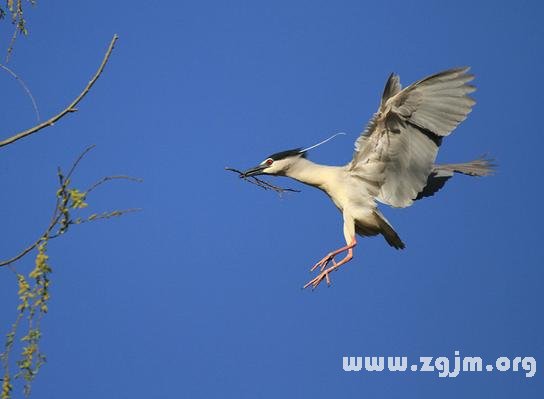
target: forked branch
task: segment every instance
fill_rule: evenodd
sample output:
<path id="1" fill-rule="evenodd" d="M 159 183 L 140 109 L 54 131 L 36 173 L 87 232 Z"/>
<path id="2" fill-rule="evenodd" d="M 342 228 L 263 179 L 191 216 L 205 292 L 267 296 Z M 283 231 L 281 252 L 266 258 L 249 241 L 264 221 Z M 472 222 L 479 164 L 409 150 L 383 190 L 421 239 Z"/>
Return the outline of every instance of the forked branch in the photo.
<path id="1" fill-rule="evenodd" d="M 71 178 L 73 174 L 76 170 L 80 162 L 90 150 L 96 146 L 92 145 L 85 149 L 77 158 L 73 163 L 67 174 L 65 176 L 60 169 L 58 170 L 59 184 L 56 201 L 51 219 L 49 224 L 43 233 L 31 244 L 19 253 L 11 258 L 0 261 L 0 267 L 11 265 L 24 257 L 44 241 L 44 239 L 53 239 L 65 233 L 70 226 L 105 219 L 121 216 L 127 213 L 139 211 L 139 208 L 133 208 L 103 212 L 98 214 L 93 214 L 85 218 L 72 219 L 69 210 L 73 210 L 86 207 L 87 205 L 84 201 L 92 190 L 109 181 L 121 179 L 137 182 L 141 182 L 142 180 L 134 177 L 122 175 L 107 176 L 100 179 L 90 186 L 88 190 L 84 192 L 80 192 L 70 188 Z"/>

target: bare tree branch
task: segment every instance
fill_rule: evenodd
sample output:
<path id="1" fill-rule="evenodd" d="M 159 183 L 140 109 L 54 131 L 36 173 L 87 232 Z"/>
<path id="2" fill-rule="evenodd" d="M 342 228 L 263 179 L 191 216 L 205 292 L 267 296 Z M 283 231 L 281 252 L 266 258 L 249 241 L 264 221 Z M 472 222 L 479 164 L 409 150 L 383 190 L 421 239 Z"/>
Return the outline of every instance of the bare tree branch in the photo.
<path id="1" fill-rule="evenodd" d="M 81 101 L 90 90 L 96 81 L 97 81 L 109 59 L 115 44 L 118 38 L 117 34 L 115 34 L 112 39 L 101 63 L 97 71 L 80 94 L 63 110 L 59 113 L 46 121 L 26 130 L 16 134 L 0 142 L 0 148 L 37 132 L 52 125 L 69 113 L 77 111 L 76 105 Z"/>
<path id="2" fill-rule="evenodd" d="M 100 213 L 101 214 L 93 214 L 85 218 L 80 218 L 73 220 L 68 221 L 68 225 L 77 225 L 96 221 L 97 220 L 110 219 L 110 218 L 122 216 L 128 213 L 138 212 L 142 211 L 142 208 L 128 208 L 126 209 L 118 210 Z M 48 237 L 51 239 L 56 238 L 64 233 L 58 232 Z"/>

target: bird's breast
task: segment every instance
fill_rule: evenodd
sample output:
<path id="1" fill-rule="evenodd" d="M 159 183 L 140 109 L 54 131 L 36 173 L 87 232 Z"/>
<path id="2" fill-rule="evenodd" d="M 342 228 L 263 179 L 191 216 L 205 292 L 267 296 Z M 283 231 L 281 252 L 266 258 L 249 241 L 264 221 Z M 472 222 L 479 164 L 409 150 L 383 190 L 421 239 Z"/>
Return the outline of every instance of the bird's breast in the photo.
<path id="1" fill-rule="evenodd" d="M 364 184 L 355 179 L 351 178 L 349 176 L 330 181 L 323 189 L 331 199 L 335 205 L 341 212 L 348 211 L 353 214 L 359 213 L 360 210 L 368 210 L 373 209 L 376 207 L 374 199 L 366 189 Z"/>

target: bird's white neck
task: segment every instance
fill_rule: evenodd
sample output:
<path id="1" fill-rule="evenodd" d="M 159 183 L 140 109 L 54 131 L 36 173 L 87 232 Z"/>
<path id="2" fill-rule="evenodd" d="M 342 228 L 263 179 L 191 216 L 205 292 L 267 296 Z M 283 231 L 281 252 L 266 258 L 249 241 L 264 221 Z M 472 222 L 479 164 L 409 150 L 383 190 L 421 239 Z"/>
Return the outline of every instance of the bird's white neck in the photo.
<path id="1" fill-rule="evenodd" d="M 285 175 L 306 184 L 325 190 L 328 182 L 333 178 L 333 170 L 337 169 L 337 167 L 317 164 L 310 161 L 304 158 L 300 158 L 292 164 L 286 172 Z"/>

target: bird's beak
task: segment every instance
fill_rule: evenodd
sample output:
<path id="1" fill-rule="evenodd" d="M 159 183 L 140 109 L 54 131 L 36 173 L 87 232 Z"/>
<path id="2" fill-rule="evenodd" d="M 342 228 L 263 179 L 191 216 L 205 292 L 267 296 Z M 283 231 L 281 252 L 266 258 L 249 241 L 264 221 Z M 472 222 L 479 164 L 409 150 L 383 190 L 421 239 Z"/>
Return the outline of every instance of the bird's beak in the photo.
<path id="1" fill-rule="evenodd" d="M 239 176 L 242 178 L 244 178 L 258 175 L 262 174 L 261 172 L 267 167 L 264 165 L 259 165 L 259 166 L 249 169 L 244 172 Z"/>

